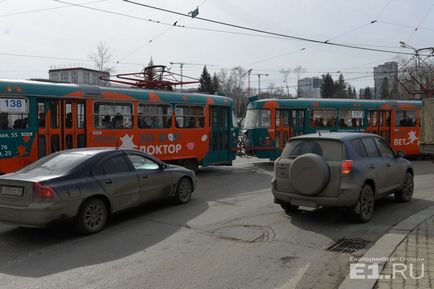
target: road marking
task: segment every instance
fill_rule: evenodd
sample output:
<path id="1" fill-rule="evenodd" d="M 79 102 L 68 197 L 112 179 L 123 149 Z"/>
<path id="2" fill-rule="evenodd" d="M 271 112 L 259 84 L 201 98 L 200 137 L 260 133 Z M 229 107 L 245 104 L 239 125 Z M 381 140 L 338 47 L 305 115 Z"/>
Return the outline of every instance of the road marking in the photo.
<path id="1" fill-rule="evenodd" d="M 286 283 L 282 286 L 277 288 L 280 289 L 294 289 L 305 273 L 310 265 L 310 262 L 308 262 L 305 266 L 299 269 L 294 277 L 293 277 Z"/>

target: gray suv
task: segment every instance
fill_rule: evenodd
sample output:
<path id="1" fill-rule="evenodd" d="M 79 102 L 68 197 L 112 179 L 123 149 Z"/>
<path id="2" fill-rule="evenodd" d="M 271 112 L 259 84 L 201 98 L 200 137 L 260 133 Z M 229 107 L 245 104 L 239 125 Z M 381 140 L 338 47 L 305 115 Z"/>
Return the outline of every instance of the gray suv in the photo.
<path id="1" fill-rule="evenodd" d="M 272 181 L 272 190 L 275 202 L 281 205 L 284 210 L 288 211 L 297 210 L 299 206 L 316 207 L 322 206 L 351 208 L 359 221 L 366 222 L 370 220 L 373 214 L 375 200 L 393 193 L 399 202 L 407 202 L 411 200 L 414 188 L 413 169 L 410 162 L 402 157 L 402 153 L 396 154 L 382 137 L 377 135 L 361 133 L 318 133 L 291 138 L 286 145 L 280 157 L 274 162 L 274 177 Z"/>

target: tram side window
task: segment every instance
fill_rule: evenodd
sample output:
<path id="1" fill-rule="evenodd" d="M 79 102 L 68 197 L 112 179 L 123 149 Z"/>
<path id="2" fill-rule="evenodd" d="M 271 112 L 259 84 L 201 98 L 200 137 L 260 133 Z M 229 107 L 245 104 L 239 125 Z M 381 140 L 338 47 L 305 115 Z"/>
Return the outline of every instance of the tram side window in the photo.
<path id="1" fill-rule="evenodd" d="M 416 111 L 414 110 L 396 110 L 395 113 L 395 126 L 398 127 L 416 127 Z"/>
<path id="2" fill-rule="evenodd" d="M 316 128 L 326 128 L 335 127 L 336 125 L 336 110 L 332 109 L 313 109 L 311 113 L 311 127 Z"/>
<path id="3" fill-rule="evenodd" d="M 0 98 L 0 130 L 12 130 L 27 129 L 29 124 L 28 121 L 28 100 L 21 98 Z"/>
<path id="4" fill-rule="evenodd" d="M 106 102 L 96 102 L 94 105 L 94 123 L 96 128 L 103 129 L 117 129 L 132 128 L 133 121 L 132 108 L 132 104 L 128 103 Z"/>
<path id="5" fill-rule="evenodd" d="M 45 119 L 46 113 L 45 106 L 45 102 L 38 102 L 38 127 L 41 128 L 45 128 Z"/>
<path id="6" fill-rule="evenodd" d="M 171 121 L 172 109 L 170 105 L 160 104 L 139 104 L 138 113 L 138 128 L 171 128 Z"/>
<path id="7" fill-rule="evenodd" d="M 245 129 L 260 128 L 269 128 L 270 126 L 270 110 L 266 109 L 249 109 L 246 114 L 246 117 L 244 127 Z"/>
<path id="8" fill-rule="evenodd" d="M 84 128 L 85 126 L 85 118 L 84 103 L 78 103 L 77 106 L 77 128 Z"/>
<path id="9" fill-rule="evenodd" d="M 177 127 L 182 128 L 204 128 L 204 107 L 195 105 L 177 105 L 175 109 L 176 123 Z"/>
<path id="10" fill-rule="evenodd" d="M 340 110 L 339 113 L 339 127 L 342 128 L 358 128 L 363 126 L 363 111 L 359 110 Z"/>

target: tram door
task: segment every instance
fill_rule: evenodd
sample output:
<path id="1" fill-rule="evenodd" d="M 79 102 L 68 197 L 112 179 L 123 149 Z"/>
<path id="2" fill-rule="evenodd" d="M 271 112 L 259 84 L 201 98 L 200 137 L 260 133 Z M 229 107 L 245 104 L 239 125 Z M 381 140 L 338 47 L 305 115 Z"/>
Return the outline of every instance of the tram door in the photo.
<path id="1" fill-rule="evenodd" d="M 304 114 L 304 110 L 296 110 L 276 110 L 275 122 L 276 134 L 276 138 L 275 142 L 278 149 L 283 150 L 289 138 L 295 136 L 303 134 L 304 130 L 304 120 L 305 116 Z"/>
<path id="2" fill-rule="evenodd" d="M 210 106 L 210 161 L 213 162 L 222 162 L 231 161 L 230 146 L 230 140 L 229 136 L 230 130 L 229 125 L 230 115 L 230 111 L 228 107 Z"/>
<path id="3" fill-rule="evenodd" d="M 37 119 L 38 125 L 38 157 L 40 158 L 55 152 L 61 150 L 61 117 L 60 119 L 61 111 L 61 100 L 45 99 L 38 99 L 37 105 L 38 107 L 37 111 L 38 111 Z"/>
<path id="4" fill-rule="evenodd" d="M 63 131 L 62 135 L 63 139 L 62 145 L 62 149 L 68 149 L 84 147 L 86 146 L 85 121 L 85 106 L 84 101 L 70 100 L 63 101 L 62 118 L 63 119 L 62 124 Z"/>
<path id="5" fill-rule="evenodd" d="M 289 128 L 290 120 L 290 115 L 291 111 L 289 110 L 280 110 L 276 109 L 275 114 L 275 131 L 276 135 L 275 140 L 275 145 L 277 149 L 282 150 L 284 149 L 285 145 L 289 138 L 290 134 L 290 126 Z"/>
<path id="6" fill-rule="evenodd" d="M 84 102 L 80 101 L 76 101 L 47 99 L 38 99 L 38 113 L 37 117 L 38 123 L 38 156 L 39 158 L 61 150 L 86 146 L 85 133 L 85 119 Z"/>
<path id="7" fill-rule="evenodd" d="M 305 113 L 305 111 L 303 110 L 292 110 L 291 113 L 291 117 L 290 121 L 291 131 L 290 135 L 291 137 L 301 135 L 304 133 Z"/>
<path id="8" fill-rule="evenodd" d="M 391 115 L 390 111 L 378 110 L 380 111 L 369 111 L 368 120 L 368 126 L 366 132 L 376 134 L 382 136 L 386 141 L 390 143 L 391 120 Z"/>

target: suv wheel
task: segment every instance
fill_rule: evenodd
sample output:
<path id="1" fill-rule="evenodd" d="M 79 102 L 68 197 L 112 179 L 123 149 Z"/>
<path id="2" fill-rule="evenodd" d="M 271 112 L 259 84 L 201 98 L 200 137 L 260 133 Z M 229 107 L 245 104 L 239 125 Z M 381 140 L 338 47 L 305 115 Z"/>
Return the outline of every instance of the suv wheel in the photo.
<path id="1" fill-rule="evenodd" d="M 413 175 L 409 172 L 407 172 L 404 181 L 402 188 L 398 191 L 394 193 L 396 200 L 400 202 L 407 202 L 411 200 L 413 194 L 414 188 L 414 182 Z"/>
<path id="2" fill-rule="evenodd" d="M 355 212 L 358 220 L 361 222 L 368 222 L 372 217 L 374 210 L 374 193 L 370 185 L 364 185 L 364 186 L 361 191 L 360 196 L 359 202 L 357 204 L 355 208 Z"/>
<path id="3" fill-rule="evenodd" d="M 283 209 L 287 212 L 293 212 L 297 210 L 298 210 L 299 206 L 297 205 L 291 205 L 290 203 L 284 202 L 286 203 L 280 203 L 280 204 L 282 208 Z"/>

